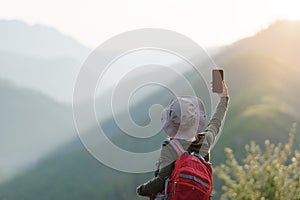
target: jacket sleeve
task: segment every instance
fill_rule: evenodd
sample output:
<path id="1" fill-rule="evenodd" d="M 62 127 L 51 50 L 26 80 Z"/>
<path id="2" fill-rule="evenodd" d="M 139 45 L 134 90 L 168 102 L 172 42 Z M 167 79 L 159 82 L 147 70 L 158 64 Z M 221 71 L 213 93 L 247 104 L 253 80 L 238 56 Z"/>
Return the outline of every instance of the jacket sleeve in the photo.
<path id="1" fill-rule="evenodd" d="M 171 145 L 165 144 L 163 144 L 161 149 L 160 162 L 160 166 L 159 171 L 157 177 L 154 178 L 143 184 L 141 188 L 141 192 L 145 195 L 149 195 L 156 194 L 162 191 L 163 191 L 164 187 L 165 180 L 171 175 L 174 165 L 174 161 L 175 161 L 177 157 L 176 152 L 172 149 Z"/>
<path id="2" fill-rule="evenodd" d="M 215 112 L 210 120 L 208 125 L 204 132 L 206 141 L 209 147 L 214 143 L 215 139 L 219 132 L 219 131 L 222 121 L 223 120 L 228 107 L 229 97 L 221 97 Z"/>

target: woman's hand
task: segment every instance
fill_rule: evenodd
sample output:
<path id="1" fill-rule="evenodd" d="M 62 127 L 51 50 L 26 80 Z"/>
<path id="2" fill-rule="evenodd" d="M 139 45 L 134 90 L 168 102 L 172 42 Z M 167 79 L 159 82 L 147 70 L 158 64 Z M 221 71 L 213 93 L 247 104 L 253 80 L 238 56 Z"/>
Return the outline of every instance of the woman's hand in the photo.
<path id="1" fill-rule="evenodd" d="M 229 97 L 228 90 L 224 80 L 222 81 L 223 91 L 222 93 L 217 93 L 220 98 L 223 97 Z M 213 85 L 212 81 L 211 84 L 211 90 L 213 86 Z"/>

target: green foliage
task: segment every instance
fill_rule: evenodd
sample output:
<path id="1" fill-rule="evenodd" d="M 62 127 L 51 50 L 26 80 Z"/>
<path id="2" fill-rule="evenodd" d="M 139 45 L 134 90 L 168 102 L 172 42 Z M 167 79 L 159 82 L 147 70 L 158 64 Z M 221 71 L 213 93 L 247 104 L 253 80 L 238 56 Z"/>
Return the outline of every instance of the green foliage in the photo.
<path id="1" fill-rule="evenodd" d="M 246 155 L 241 164 L 237 161 L 232 150 L 230 148 L 226 148 L 225 150 L 227 158 L 226 162 L 215 169 L 217 176 L 224 181 L 223 189 L 224 193 L 221 197 L 221 199 L 247 200 L 258 200 L 256 199 L 265 200 L 269 199 L 272 200 L 300 200 L 300 151 L 298 150 L 293 151 L 293 146 L 296 130 L 296 124 L 293 124 L 290 132 L 289 141 L 285 144 L 280 143 L 274 144 L 267 140 L 265 142 L 265 152 L 253 141 L 245 146 Z"/>

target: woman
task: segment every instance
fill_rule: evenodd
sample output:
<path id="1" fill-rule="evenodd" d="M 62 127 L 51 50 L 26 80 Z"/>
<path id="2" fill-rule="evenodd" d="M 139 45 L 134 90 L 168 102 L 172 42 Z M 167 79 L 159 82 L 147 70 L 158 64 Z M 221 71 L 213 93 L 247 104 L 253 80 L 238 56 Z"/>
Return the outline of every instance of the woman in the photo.
<path id="1" fill-rule="evenodd" d="M 210 120 L 206 129 L 202 132 L 201 132 L 205 124 L 206 117 L 205 114 L 205 108 L 202 101 L 198 98 L 193 96 L 178 96 L 174 98 L 164 110 L 162 114 L 162 119 L 163 129 L 169 138 L 169 140 L 164 141 L 161 150 L 161 154 L 159 160 L 159 165 L 156 177 L 137 187 L 137 193 L 142 196 L 153 196 L 164 190 L 164 184 L 167 177 L 170 177 L 174 167 L 174 164 L 178 156 L 177 154 L 169 143 L 174 137 L 189 153 L 194 152 L 201 155 L 206 161 L 210 162 L 210 149 L 219 131 L 223 119 L 228 107 L 229 97 L 227 87 L 223 80 L 223 92 L 218 94 L 220 99 L 215 112 Z"/>

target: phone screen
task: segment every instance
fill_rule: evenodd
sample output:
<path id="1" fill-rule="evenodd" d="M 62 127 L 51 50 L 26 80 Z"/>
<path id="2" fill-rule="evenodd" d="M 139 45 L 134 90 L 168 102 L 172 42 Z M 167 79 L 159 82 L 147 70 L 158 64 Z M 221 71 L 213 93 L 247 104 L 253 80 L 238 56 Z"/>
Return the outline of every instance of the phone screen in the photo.
<path id="1" fill-rule="evenodd" d="M 212 72 L 213 92 L 218 93 L 222 93 L 223 91 L 222 81 L 224 78 L 224 73 L 223 69 L 214 69 Z"/>

